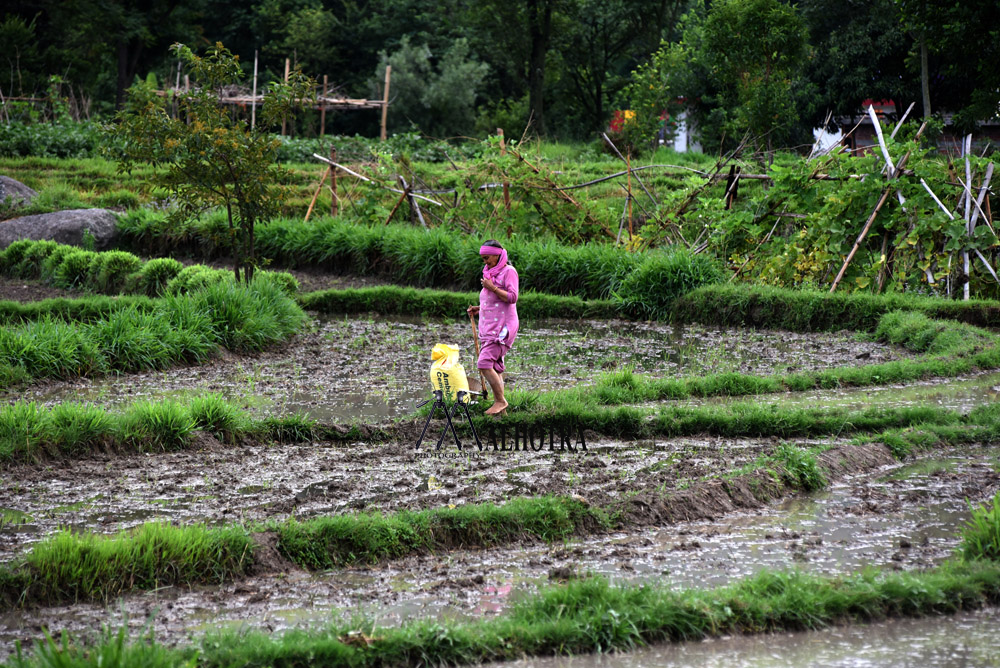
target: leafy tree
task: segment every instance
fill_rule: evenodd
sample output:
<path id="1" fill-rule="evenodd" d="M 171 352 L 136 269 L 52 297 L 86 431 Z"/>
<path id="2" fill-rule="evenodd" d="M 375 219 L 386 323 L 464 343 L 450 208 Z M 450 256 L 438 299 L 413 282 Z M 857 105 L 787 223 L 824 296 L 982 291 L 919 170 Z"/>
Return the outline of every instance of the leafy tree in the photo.
<path id="1" fill-rule="evenodd" d="M 953 123 L 963 131 L 974 131 L 977 121 L 1000 117 L 1000 44 L 1000 5 L 994 0 L 968 0 L 961 2 L 950 0 L 896 0 L 903 26 L 913 40 L 914 60 L 918 61 L 921 74 L 925 111 L 929 113 L 932 96 L 940 100 L 936 106 L 955 112 Z"/>
<path id="2" fill-rule="evenodd" d="M 828 109 L 836 115 L 856 115 L 865 99 L 893 100 L 900 104 L 919 98 L 918 83 L 905 63 L 911 41 L 902 28 L 895 0 L 873 0 L 869 2 L 831 3 L 824 0 L 806 0 L 799 5 L 813 40 L 814 55 L 808 63 L 806 75 L 817 87 L 816 113 L 808 119 L 812 125 L 820 126 Z"/>
<path id="3" fill-rule="evenodd" d="M 577 117 L 576 128 L 590 134 L 606 126 L 610 113 L 608 106 L 630 79 L 627 74 L 659 47 L 662 33 L 672 31 L 679 11 L 688 0 L 661 0 L 655 3 L 639 0 L 574 0 L 566 3 L 564 10 L 565 19 L 558 24 L 558 31 L 553 40 L 560 65 L 558 83 L 554 92 L 558 97 L 549 108 L 559 110 L 560 118 Z"/>
<path id="4" fill-rule="evenodd" d="M 467 20 L 474 33 L 477 52 L 482 53 L 497 75 L 496 85 L 502 97 L 517 99 L 527 92 L 529 113 L 534 129 L 543 136 L 547 130 L 546 106 L 547 76 L 554 36 L 565 16 L 563 11 L 566 0 L 485 0 L 470 5 L 467 15 Z"/>
<path id="5" fill-rule="evenodd" d="M 36 32 L 36 17 L 28 20 L 21 16 L 9 15 L 0 24 L 0 44 L 4 44 L 3 61 L 7 68 L 6 74 L 0 82 L 0 87 L 7 96 L 32 93 L 41 82 L 36 80 L 39 61 Z"/>
<path id="6" fill-rule="evenodd" d="M 275 163 L 279 141 L 263 132 L 262 127 L 275 124 L 311 94 L 314 83 L 295 70 L 287 83 L 272 83 L 265 94 L 260 118 L 262 125 L 251 129 L 245 120 L 235 117 L 218 100 L 223 88 L 239 82 L 244 76 L 237 57 L 218 42 L 201 58 L 186 46 L 177 43 L 172 49 L 189 68 L 197 85 L 177 99 L 180 113 L 174 118 L 167 111 L 167 101 L 143 82 L 130 88 L 126 107 L 116 115 L 116 123 L 108 128 L 122 146 L 115 155 L 121 170 L 127 171 L 140 162 L 165 167 L 157 172 L 160 184 L 175 192 L 180 203 L 175 215 L 186 216 L 208 208 L 221 207 L 226 210 L 236 279 L 250 281 L 257 265 L 254 235 L 255 225 L 266 221 L 276 214 L 283 194 L 278 185 L 288 172 Z"/>
<path id="7" fill-rule="evenodd" d="M 414 44 L 405 36 L 399 47 L 393 54 L 380 53 L 380 63 L 372 82 L 373 86 L 383 83 L 386 65 L 392 65 L 390 91 L 393 102 L 389 116 L 391 128 L 399 129 L 413 123 L 429 134 L 440 136 L 470 132 L 473 126 L 476 97 L 488 70 L 488 66 L 475 60 L 470 54 L 467 39 L 457 39 L 435 64 L 429 46 Z"/>
<path id="8" fill-rule="evenodd" d="M 685 108 L 680 99 L 691 89 L 691 82 L 687 74 L 691 73 L 694 59 L 690 47 L 684 43 L 663 43 L 658 51 L 654 53 L 648 62 L 641 65 L 632 73 L 630 82 L 622 92 L 622 105 L 635 113 L 623 125 L 622 132 L 625 145 L 635 156 L 641 148 L 652 144 L 661 126 Z"/>
<path id="9" fill-rule="evenodd" d="M 774 141 L 785 139 L 798 117 L 793 95 L 792 80 L 807 54 L 808 38 L 805 24 L 794 8 L 776 0 L 722 0 L 712 5 L 704 26 L 705 54 L 712 76 L 721 87 L 723 105 L 729 112 L 728 132 L 739 135 L 748 132 L 758 145 L 766 144 L 769 153 L 773 152 Z"/>
<path id="10" fill-rule="evenodd" d="M 675 28 L 681 39 L 675 42 L 664 41 L 650 59 L 632 72 L 630 82 L 622 92 L 618 105 L 634 110 L 637 115 L 624 127 L 625 141 L 634 145 L 650 144 L 661 125 L 665 125 L 669 135 L 680 112 L 684 112 L 690 125 L 698 128 L 700 139 L 706 150 L 718 149 L 725 130 L 726 109 L 720 106 L 719 86 L 710 73 L 710 64 L 706 55 L 704 32 L 705 10 L 701 5 L 684 14 Z"/>

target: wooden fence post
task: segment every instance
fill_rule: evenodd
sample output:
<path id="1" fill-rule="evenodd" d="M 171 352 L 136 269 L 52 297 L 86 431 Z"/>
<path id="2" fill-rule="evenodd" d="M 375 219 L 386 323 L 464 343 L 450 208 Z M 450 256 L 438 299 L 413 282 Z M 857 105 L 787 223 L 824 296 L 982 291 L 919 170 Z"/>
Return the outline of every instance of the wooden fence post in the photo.
<path id="1" fill-rule="evenodd" d="M 509 182 L 504 179 L 502 186 L 505 208 L 506 210 L 510 211 L 510 203 Z M 501 128 L 497 128 L 497 134 L 500 139 L 500 155 L 502 156 L 506 155 L 506 151 L 504 137 L 504 130 Z"/>
<path id="2" fill-rule="evenodd" d="M 290 59 L 286 58 L 285 62 L 284 81 L 287 85 L 290 73 Z M 286 136 L 287 119 L 283 114 L 282 121 L 282 126 L 281 135 Z"/>
<path id="3" fill-rule="evenodd" d="M 387 65 L 386 67 L 384 83 L 384 90 L 381 117 L 380 136 L 380 141 L 385 141 L 387 137 L 386 127 L 387 125 L 387 111 L 389 100 L 389 94 L 391 74 L 391 65 Z"/>
<path id="4" fill-rule="evenodd" d="M 323 75 L 323 91 L 322 95 L 323 99 L 321 102 L 320 129 L 320 137 L 325 136 L 325 128 L 326 106 L 325 99 L 327 95 L 328 87 L 328 75 Z"/>
<path id="5" fill-rule="evenodd" d="M 258 75 L 258 53 L 255 49 L 255 55 L 252 87 L 251 116 L 251 130 L 255 129 L 256 107 L 256 99 Z"/>
<path id="6" fill-rule="evenodd" d="M 332 194 L 331 207 L 331 216 L 336 216 L 338 212 L 338 200 L 339 198 L 337 189 L 338 185 L 337 177 L 338 169 L 331 166 L 331 190 Z M 331 145 L 330 152 L 330 161 L 336 163 L 337 161 L 337 150 Z"/>

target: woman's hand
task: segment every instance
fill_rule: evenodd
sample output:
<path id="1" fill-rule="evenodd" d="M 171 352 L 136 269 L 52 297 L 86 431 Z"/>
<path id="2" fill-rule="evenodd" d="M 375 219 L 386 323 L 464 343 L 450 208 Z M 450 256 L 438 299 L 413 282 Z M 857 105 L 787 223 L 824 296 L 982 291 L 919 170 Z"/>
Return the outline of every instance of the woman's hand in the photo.
<path id="1" fill-rule="evenodd" d="M 496 284 L 490 279 L 484 277 L 481 281 L 483 287 L 491 292 L 495 292 L 497 288 Z"/>
<path id="2" fill-rule="evenodd" d="M 480 306 L 472 305 L 467 308 L 467 313 L 471 315 L 478 315 L 478 314 L 480 310 Z"/>

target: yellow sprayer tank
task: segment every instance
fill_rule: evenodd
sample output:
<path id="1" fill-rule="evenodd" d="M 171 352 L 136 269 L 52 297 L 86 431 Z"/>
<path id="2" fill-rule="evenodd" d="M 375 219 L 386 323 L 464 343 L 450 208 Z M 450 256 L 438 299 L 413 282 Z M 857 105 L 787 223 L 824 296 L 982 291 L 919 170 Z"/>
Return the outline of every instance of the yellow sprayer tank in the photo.
<path id="1" fill-rule="evenodd" d="M 436 390 L 441 390 L 446 397 L 455 400 L 458 390 L 469 391 L 469 386 L 465 370 L 459 362 L 459 348 L 449 344 L 437 343 L 432 350 L 431 357 L 433 361 L 430 372 L 432 387 Z"/>

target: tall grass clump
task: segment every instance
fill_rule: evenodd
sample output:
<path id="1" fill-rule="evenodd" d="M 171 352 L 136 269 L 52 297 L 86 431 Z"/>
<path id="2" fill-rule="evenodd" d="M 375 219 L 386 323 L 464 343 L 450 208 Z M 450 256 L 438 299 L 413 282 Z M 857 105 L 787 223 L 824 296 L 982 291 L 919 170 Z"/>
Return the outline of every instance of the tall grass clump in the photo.
<path id="1" fill-rule="evenodd" d="M 132 532 L 123 532 L 111 537 L 62 531 L 34 546 L 25 558 L 25 566 L 35 577 L 30 587 L 45 601 L 107 600 L 132 589 L 148 590 L 163 586 L 221 582 L 245 571 L 252 558 L 252 544 L 247 530 L 238 526 L 211 528 L 200 526 L 178 527 L 163 523 L 147 523 Z"/>
<path id="2" fill-rule="evenodd" d="M 505 544 L 527 538 L 549 542 L 566 539 L 589 524 L 607 528 L 608 521 L 601 511 L 590 508 L 579 501 L 565 497 L 544 496 L 537 498 L 517 498 L 499 506 L 489 503 L 414 512 L 405 511 L 389 514 L 374 512 L 322 517 L 301 521 L 293 519 L 276 526 L 281 552 L 291 560 L 307 568 L 315 570 L 360 563 L 374 563 L 403 556 L 414 552 L 453 548 L 472 545 L 483 547 Z"/>
<path id="3" fill-rule="evenodd" d="M 704 255 L 694 255 L 684 249 L 674 249 L 650 253 L 642 263 L 624 279 L 619 290 L 613 294 L 622 310 L 629 315 L 652 320 L 665 319 L 669 316 L 675 300 L 691 290 L 709 284 L 721 282 L 723 277 L 720 267 L 711 259 Z"/>
<path id="4" fill-rule="evenodd" d="M 195 293 L 152 300 L 140 299 L 124 302 L 95 302 L 77 309 L 88 317 L 100 317 L 95 322 L 70 324 L 47 317 L 0 329 L 0 369 L 9 369 L 9 377 L 63 378 L 112 372 L 165 368 L 182 362 L 199 363 L 216 353 L 220 344 L 236 352 L 254 352 L 291 337 L 308 318 L 286 291 L 287 283 L 263 272 L 249 285 L 237 284 L 231 277 Z"/>
<path id="5" fill-rule="evenodd" d="M 959 552 L 962 557 L 969 561 L 980 559 L 995 561 L 1000 561 L 1000 492 L 998 492 L 988 504 L 972 508 L 972 516 L 962 531 L 962 540 L 959 547 Z"/>
<path id="6" fill-rule="evenodd" d="M 187 406 L 171 401 L 159 403 L 141 401 L 114 412 L 93 405 L 65 403 L 49 408 L 22 401 L 0 407 L 0 466 L 34 460 L 43 455 L 55 457 L 74 457 L 97 451 L 168 451 L 181 449 L 191 445 L 193 431 L 200 430 L 211 433 L 221 440 L 232 443 L 246 436 L 269 438 L 276 437 L 261 425 L 265 421 L 255 421 L 236 405 L 227 402 L 217 395 L 211 394 L 191 399 Z"/>
<path id="7" fill-rule="evenodd" d="M 241 352 L 260 350 L 267 346 L 284 340 L 296 332 L 307 320 L 306 314 L 287 294 L 281 281 L 273 279 L 266 274 L 257 275 L 248 285 L 238 284 L 230 280 L 218 282 L 190 295 L 192 303 L 209 315 L 214 329 L 217 333 L 221 344 L 232 351 Z"/>
<path id="8" fill-rule="evenodd" d="M 892 344 L 903 346 L 914 352 L 938 355 L 972 352 L 997 345 L 997 337 L 989 332 L 966 324 L 943 320 L 932 320 L 927 314 L 916 312 L 896 311 L 885 314 L 880 320 L 875 333 L 877 338 Z"/>
<path id="9" fill-rule="evenodd" d="M 783 443 L 776 449 L 774 458 L 780 465 L 786 478 L 796 487 L 808 492 L 818 491 L 826 487 L 827 482 L 818 465 L 815 453 L 792 444 Z"/>
<path id="10" fill-rule="evenodd" d="M 115 420 L 111 414 L 97 406 L 63 403 L 53 407 L 42 422 L 42 437 L 43 447 L 55 453 L 65 456 L 79 456 L 110 445 L 114 442 L 115 432 Z"/>
<path id="11" fill-rule="evenodd" d="M 188 408 L 195 429 L 206 431 L 212 434 L 221 441 L 234 444 L 239 435 L 249 430 L 250 423 L 243 411 L 216 394 L 200 395 L 190 401 Z"/>
<path id="12" fill-rule="evenodd" d="M 27 323 L 16 327 L 0 328 L 0 363 L 23 368 L 30 376 L 61 379 L 103 372 L 108 368 L 95 342 L 88 334 L 89 327 L 80 327 L 46 318 L 41 320 Z"/>
<path id="13" fill-rule="evenodd" d="M 1000 327 L 1000 302 L 985 300 L 959 301 L 897 293 L 877 295 L 839 292 L 835 293 L 813 289 L 794 289 L 765 286 L 718 284 L 697 288 L 675 301 L 671 315 L 674 322 L 694 322 L 726 326 L 742 326 L 799 331 L 837 331 L 841 330 L 874 331 L 885 314 L 895 311 L 917 311 L 935 319 L 955 320 L 982 327 Z"/>
<path id="14" fill-rule="evenodd" d="M 148 401 L 140 401 L 129 406 L 116 425 L 117 437 L 122 443 L 131 448 L 142 451 L 173 451 L 185 448 L 196 425 L 196 421 L 190 412 L 182 405 L 176 402 L 155 403 Z"/>
<path id="15" fill-rule="evenodd" d="M 44 433 L 43 413 L 34 402 L 19 402 L 0 409 L 0 461 L 22 460 L 33 457 L 37 450 L 37 446 Z"/>

